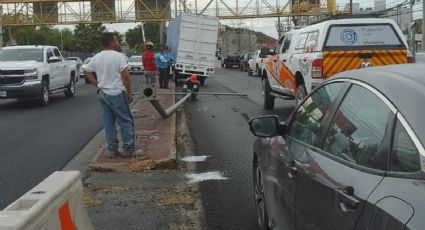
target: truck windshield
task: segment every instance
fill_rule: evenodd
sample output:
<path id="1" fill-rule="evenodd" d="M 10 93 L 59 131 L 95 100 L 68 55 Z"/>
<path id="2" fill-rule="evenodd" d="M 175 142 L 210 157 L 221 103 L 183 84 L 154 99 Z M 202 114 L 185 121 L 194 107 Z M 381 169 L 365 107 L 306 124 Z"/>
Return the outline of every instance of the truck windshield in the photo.
<path id="1" fill-rule="evenodd" d="M 398 34 L 391 24 L 354 24 L 350 25 L 335 25 L 330 27 L 325 44 L 323 50 L 349 50 L 372 49 L 406 49 L 405 45 L 400 38 Z"/>
<path id="2" fill-rule="evenodd" d="M 132 56 L 129 58 L 129 62 L 141 62 L 142 60 L 141 61 L 141 56 Z"/>
<path id="3" fill-rule="evenodd" d="M 43 62 L 43 49 L 0 49 L 0 61 L 4 62 L 11 61 L 32 61 Z"/>

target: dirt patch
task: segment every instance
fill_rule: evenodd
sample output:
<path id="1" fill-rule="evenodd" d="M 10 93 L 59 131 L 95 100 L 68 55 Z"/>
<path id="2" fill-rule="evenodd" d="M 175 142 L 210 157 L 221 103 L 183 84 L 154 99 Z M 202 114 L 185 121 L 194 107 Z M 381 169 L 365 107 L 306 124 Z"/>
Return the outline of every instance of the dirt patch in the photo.
<path id="1" fill-rule="evenodd" d="M 182 206 L 191 208 L 195 208 L 194 207 L 196 200 L 197 202 L 198 196 L 196 192 L 193 188 L 188 187 L 188 188 L 166 189 L 162 190 L 163 194 L 159 195 L 159 198 L 158 205 L 165 206 Z"/>
<path id="2" fill-rule="evenodd" d="M 98 207 L 102 205 L 102 201 L 96 198 L 90 194 L 86 192 L 83 195 L 83 200 L 87 209 L 88 208 Z"/>
<path id="3" fill-rule="evenodd" d="M 193 229 L 193 225 L 185 224 L 173 224 L 170 226 L 170 230 L 189 230 Z"/>
<path id="4" fill-rule="evenodd" d="M 150 170 L 161 169 L 173 169 L 177 168 L 177 164 L 175 160 L 174 159 L 168 160 L 153 160 L 145 159 L 138 157 L 134 157 L 136 158 L 133 158 L 130 164 L 130 170 L 133 172 L 141 172 Z"/>
<path id="5" fill-rule="evenodd" d="M 133 192 L 137 190 L 138 189 L 134 188 L 128 186 L 122 187 L 117 186 L 115 187 L 98 187 L 90 188 L 91 191 L 98 193 L 108 193 L 106 194 L 113 193 L 120 193 L 129 192 Z"/>

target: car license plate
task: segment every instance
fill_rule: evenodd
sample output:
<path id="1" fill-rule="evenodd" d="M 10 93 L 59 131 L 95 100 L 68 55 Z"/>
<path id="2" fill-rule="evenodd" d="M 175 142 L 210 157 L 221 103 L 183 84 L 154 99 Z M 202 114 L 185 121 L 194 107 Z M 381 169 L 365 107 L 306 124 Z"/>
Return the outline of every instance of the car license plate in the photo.
<path id="1" fill-rule="evenodd" d="M 0 91 L 0 97 L 7 97 L 7 92 L 5 91 Z"/>
<path id="2" fill-rule="evenodd" d="M 135 70 L 140 70 L 140 68 L 136 67 L 132 68 Z"/>

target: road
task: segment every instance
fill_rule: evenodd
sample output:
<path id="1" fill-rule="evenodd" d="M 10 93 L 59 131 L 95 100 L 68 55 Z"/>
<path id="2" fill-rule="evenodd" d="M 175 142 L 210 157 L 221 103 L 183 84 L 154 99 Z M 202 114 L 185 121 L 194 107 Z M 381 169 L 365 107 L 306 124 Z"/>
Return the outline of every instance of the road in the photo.
<path id="1" fill-rule="evenodd" d="M 207 229 L 256 229 L 256 217 L 254 205 L 252 177 L 252 148 L 255 138 L 249 131 L 246 118 L 260 115 L 271 114 L 277 114 L 284 120 L 294 108 L 294 101 L 276 100 L 275 111 L 266 111 L 262 109 L 261 80 L 255 76 L 248 76 L 246 72 L 241 72 L 235 69 L 222 69 L 216 61 L 216 72 L 213 78 L 208 79 L 205 86 L 201 88 L 201 92 L 239 92 L 248 94 L 248 97 L 222 96 L 199 96 L 197 101 L 185 104 L 185 110 L 191 135 L 194 143 L 196 155 L 208 155 L 207 161 L 197 163 L 197 173 L 218 172 L 228 180 L 208 180 L 200 183 L 201 194 L 206 216 L 206 223 Z"/>
<path id="2" fill-rule="evenodd" d="M 96 91 L 94 87 L 85 83 L 81 78 L 77 84 L 75 98 L 67 98 L 61 93 L 52 96 L 50 105 L 43 107 L 37 105 L 34 101 L 0 100 L 0 210 L 4 208 L 40 182 L 53 172 L 62 169 L 103 127 L 101 119 L 101 109 L 96 97 Z M 133 75 L 132 79 L 134 91 L 139 86 L 142 79 L 141 76 Z"/>

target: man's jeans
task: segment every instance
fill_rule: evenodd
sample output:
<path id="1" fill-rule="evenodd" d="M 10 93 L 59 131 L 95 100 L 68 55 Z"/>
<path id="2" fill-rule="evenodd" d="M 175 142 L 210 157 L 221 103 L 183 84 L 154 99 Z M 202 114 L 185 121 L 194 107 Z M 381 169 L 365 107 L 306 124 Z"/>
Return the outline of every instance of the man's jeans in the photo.
<path id="1" fill-rule="evenodd" d="M 156 84 L 156 72 L 147 71 L 146 73 L 145 71 L 145 83 L 148 85 L 152 84 Z"/>
<path id="2" fill-rule="evenodd" d="M 123 147 L 125 154 L 129 155 L 133 154 L 134 150 L 134 138 L 135 134 L 134 125 L 134 119 L 130 109 L 126 92 L 123 92 L 117 95 L 109 95 L 105 93 L 101 90 L 98 91 L 98 98 L 100 103 L 103 110 L 103 115 L 104 127 L 106 135 L 107 148 L 112 157 L 118 155 L 118 143 L 116 125 L 116 120 L 121 128 L 121 132 Z"/>

